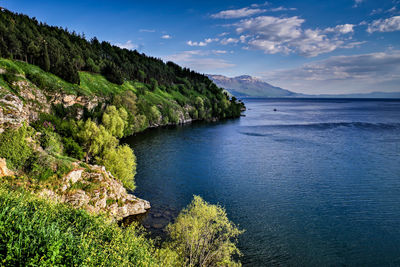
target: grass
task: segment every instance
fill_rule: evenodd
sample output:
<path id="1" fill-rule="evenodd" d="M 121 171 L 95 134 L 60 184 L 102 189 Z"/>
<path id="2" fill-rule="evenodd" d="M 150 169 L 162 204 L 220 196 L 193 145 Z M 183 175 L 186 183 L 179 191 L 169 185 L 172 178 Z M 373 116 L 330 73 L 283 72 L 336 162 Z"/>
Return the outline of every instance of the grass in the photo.
<path id="1" fill-rule="evenodd" d="M 25 192 L 9 192 L 0 187 L 0 265 L 5 266 L 178 266 L 175 253 L 169 251 L 156 249 L 151 241 L 145 238 L 135 226 L 124 229 L 100 216 L 93 216 L 82 210 L 71 209 L 68 205 L 55 204 L 39 198 Z"/>
<path id="2" fill-rule="evenodd" d="M 118 85 L 110 82 L 103 76 L 99 74 L 97 74 L 86 72 L 79 72 L 81 83 L 80 87 L 86 92 L 90 92 L 92 94 L 100 96 L 108 96 L 116 94 L 121 93 L 127 90 L 131 90 L 134 92 L 136 92 L 133 82 L 126 82 L 122 85 Z"/>

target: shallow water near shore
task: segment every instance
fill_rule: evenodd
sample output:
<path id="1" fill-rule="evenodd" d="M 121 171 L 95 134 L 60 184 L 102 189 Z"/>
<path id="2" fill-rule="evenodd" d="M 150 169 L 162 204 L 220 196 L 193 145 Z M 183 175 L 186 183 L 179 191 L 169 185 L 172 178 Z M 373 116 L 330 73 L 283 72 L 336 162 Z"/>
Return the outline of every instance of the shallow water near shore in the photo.
<path id="1" fill-rule="evenodd" d="M 137 157 L 136 196 L 150 201 L 153 208 L 142 220 L 143 224 L 155 234 L 162 234 L 162 228 L 169 222 L 189 203 L 194 195 L 201 195 L 207 202 L 224 205 L 230 219 L 247 231 L 239 238 L 239 247 L 244 255 L 241 259 L 244 266 L 400 266 L 400 101 L 332 99 L 261 99 L 245 101 L 247 109 L 243 118 L 215 123 L 196 123 L 185 126 L 150 130 L 124 140 L 133 147 Z"/>

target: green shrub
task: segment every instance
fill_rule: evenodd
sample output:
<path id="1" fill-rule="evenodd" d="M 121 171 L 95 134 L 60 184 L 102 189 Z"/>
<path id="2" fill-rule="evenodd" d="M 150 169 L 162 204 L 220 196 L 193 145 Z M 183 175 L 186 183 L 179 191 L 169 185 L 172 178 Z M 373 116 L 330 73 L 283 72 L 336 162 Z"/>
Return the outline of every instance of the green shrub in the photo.
<path id="1" fill-rule="evenodd" d="M 157 107 L 155 106 L 151 106 L 148 112 L 148 116 L 147 114 L 146 116 L 151 123 L 154 124 L 159 124 L 161 120 L 161 113 Z"/>
<path id="2" fill-rule="evenodd" d="M 84 211 L 73 209 L 68 205 L 53 204 L 45 200 L 39 199 L 27 193 L 8 192 L 0 188 L 0 261 L 2 266 L 144 266 L 180 266 L 176 253 L 169 250 L 160 250 L 155 248 L 151 241 L 147 240 L 134 225 L 125 229 L 121 228 L 115 223 L 108 222 L 105 218 L 93 216 Z"/>
<path id="3" fill-rule="evenodd" d="M 206 202 L 199 196 L 194 196 L 194 199 L 188 207 L 181 211 L 174 224 L 168 225 L 167 230 L 170 236 L 170 241 L 166 244 L 170 249 L 178 252 L 184 259 L 185 266 L 240 266 L 240 263 L 233 260 L 233 255 L 240 253 L 236 246 L 238 235 L 242 233 L 227 217 L 225 210 L 221 207 L 216 205 L 211 205 Z"/>
<path id="4" fill-rule="evenodd" d="M 46 153 L 34 153 L 30 158 L 25 168 L 31 178 L 35 179 L 39 181 L 45 181 L 49 179 L 51 177 L 55 175 L 55 171 L 56 167 L 55 158 L 51 156 Z"/>
<path id="5" fill-rule="evenodd" d="M 11 85 L 15 82 L 18 81 L 18 77 L 13 73 L 8 72 L 4 74 L 2 74 L 3 79 L 10 85 Z"/>
<path id="6" fill-rule="evenodd" d="M 106 167 L 107 170 L 111 172 L 114 176 L 122 182 L 125 187 L 131 190 L 135 189 L 134 177 L 136 173 L 136 158 L 134 154 L 132 149 L 127 145 L 122 145 L 114 149 L 110 149 L 106 150 L 102 158 L 98 158 L 98 162 Z"/>
<path id="7" fill-rule="evenodd" d="M 63 150 L 63 146 L 61 141 L 61 137 L 50 128 L 47 128 L 42 134 L 40 141 L 41 145 L 46 151 L 47 152 L 51 154 L 62 154 Z"/>
<path id="8" fill-rule="evenodd" d="M 64 149 L 65 153 L 69 156 L 76 159 L 80 160 L 84 157 L 84 153 L 82 148 L 73 138 L 69 137 L 65 137 L 61 140 L 63 141 Z"/>
<path id="9" fill-rule="evenodd" d="M 178 112 L 173 109 L 174 108 L 169 108 L 168 113 L 168 117 L 170 122 L 175 124 L 179 123 L 179 119 Z"/>
<path id="10" fill-rule="evenodd" d="M 13 129 L 6 129 L 0 136 L 0 158 L 6 158 L 9 169 L 16 169 L 18 170 L 23 168 L 30 157 L 32 156 L 33 152 L 26 139 L 31 136 L 31 132 L 25 124 L 17 130 Z"/>

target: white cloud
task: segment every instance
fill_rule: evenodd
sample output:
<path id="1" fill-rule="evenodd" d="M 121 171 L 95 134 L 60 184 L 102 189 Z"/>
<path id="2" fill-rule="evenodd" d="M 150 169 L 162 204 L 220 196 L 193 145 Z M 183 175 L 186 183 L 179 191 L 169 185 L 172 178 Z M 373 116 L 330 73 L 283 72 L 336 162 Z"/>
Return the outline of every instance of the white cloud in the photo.
<path id="1" fill-rule="evenodd" d="M 219 38 L 207 38 L 205 39 L 203 40 L 205 41 L 198 41 L 200 42 L 194 41 L 192 41 L 190 40 L 185 43 L 190 46 L 198 46 L 202 47 L 206 46 L 211 43 L 214 42 L 220 41 L 219 40 Z"/>
<path id="2" fill-rule="evenodd" d="M 353 29 L 355 25 L 351 24 L 345 24 L 341 25 L 337 25 L 337 26 L 333 28 L 329 28 L 331 27 L 325 29 L 324 32 L 334 32 L 343 34 L 352 33 L 354 32 L 354 29 Z"/>
<path id="3" fill-rule="evenodd" d="M 239 42 L 239 40 L 234 38 L 228 37 L 230 38 L 226 38 L 222 39 L 220 43 L 223 45 L 234 44 Z"/>
<path id="4" fill-rule="evenodd" d="M 265 9 L 253 8 L 244 7 L 246 8 L 228 10 L 222 11 L 212 15 L 210 16 L 213 18 L 227 19 L 240 18 L 251 16 L 253 15 L 262 13 L 266 11 Z"/>
<path id="5" fill-rule="evenodd" d="M 346 56 L 339 56 L 331 57 L 325 60 L 312 62 L 293 69 L 287 69 L 274 71 L 264 72 L 262 77 L 273 83 L 286 88 L 305 93 L 344 93 L 382 91 L 399 91 L 398 85 L 400 81 L 400 51 L 395 51 Z"/>
<path id="6" fill-rule="evenodd" d="M 268 54 L 285 53 L 283 54 L 295 53 L 295 52 L 308 57 L 312 57 L 324 53 L 330 52 L 341 47 L 345 47 L 347 40 L 340 35 L 352 33 L 354 25 L 350 24 L 339 25 L 335 27 L 322 30 L 318 29 L 303 29 L 302 26 L 305 20 L 296 16 L 290 17 L 259 16 L 255 18 L 244 19 L 233 25 L 236 26 L 236 32 L 246 37 L 248 47 L 244 49 L 254 49 L 261 50 Z M 242 37 L 241 39 L 242 43 L 244 41 Z"/>
<path id="7" fill-rule="evenodd" d="M 149 33 L 153 33 L 156 31 L 153 29 L 140 29 L 139 32 L 145 32 Z"/>
<path id="8" fill-rule="evenodd" d="M 224 54 L 229 53 L 225 50 L 212 50 L 211 52 L 214 54 Z"/>
<path id="9" fill-rule="evenodd" d="M 137 45 L 131 42 L 133 41 L 129 40 L 128 41 L 122 44 L 123 43 L 116 43 L 115 45 L 123 49 L 128 49 L 130 50 L 138 48 L 138 45 Z"/>
<path id="10" fill-rule="evenodd" d="M 391 32 L 400 30 L 400 16 L 393 16 L 393 17 L 385 19 L 379 19 L 374 21 L 369 25 L 367 31 L 370 33 L 377 32 Z"/>
<path id="11" fill-rule="evenodd" d="M 162 35 L 161 38 L 164 39 L 171 39 L 172 37 L 170 35 L 166 34 L 164 35 Z"/>
<path id="12" fill-rule="evenodd" d="M 205 46 L 208 44 L 205 42 L 199 41 L 201 42 L 195 42 L 190 40 L 186 42 L 187 45 L 192 46 L 201 46 L 199 47 Z"/>
<path id="13" fill-rule="evenodd" d="M 267 0 L 266 2 L 259 4 L 251 4 L 251 7 L 255 8 L 265 6 L 271 5 L 270 4 Z"/>
<path id="14" fill-rule="evenodd" d="M 281 6 L 280 7 L 268 9 L 268 11 L 273 12 L 288 11 L 294 11 L 298 9 L 294 8 L 288 8 Z"/>
<path id="15" fill-rule="evenodd" d="M 207 73 L 215 71 L 222 69 L 234 67 L 235 65 L 223 59 L 214 56 L 216 56 L 227 53 L 226 51 L 222 50 L 191 50 L 187 51 L 183 51 L 183 52 L 167 56 L 163 58 L 166 61 L 173 61 L 179 64 L 190 68 L 200 72 L 207 72 Z"/>

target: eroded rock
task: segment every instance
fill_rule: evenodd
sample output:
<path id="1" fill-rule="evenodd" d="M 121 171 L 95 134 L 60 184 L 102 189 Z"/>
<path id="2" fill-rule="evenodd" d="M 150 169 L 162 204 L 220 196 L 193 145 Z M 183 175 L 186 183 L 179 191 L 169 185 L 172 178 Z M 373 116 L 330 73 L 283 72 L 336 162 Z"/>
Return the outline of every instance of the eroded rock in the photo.
<path id="1" fill-rule="evenodd" d="M 6 160 L 4 158 L 0 158 L 0 177 L 6 176 L 10 176 L 14 175 L 14 172 L 13 172 L 7 168 Z"/>

